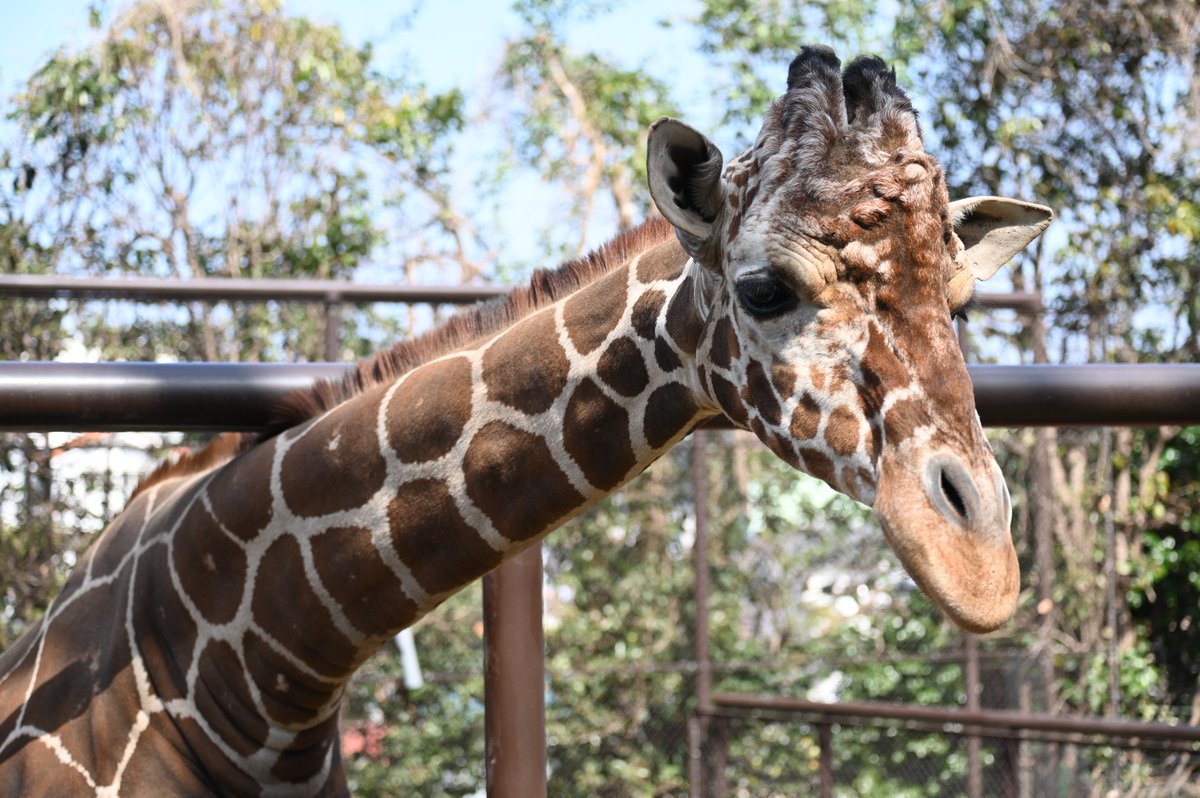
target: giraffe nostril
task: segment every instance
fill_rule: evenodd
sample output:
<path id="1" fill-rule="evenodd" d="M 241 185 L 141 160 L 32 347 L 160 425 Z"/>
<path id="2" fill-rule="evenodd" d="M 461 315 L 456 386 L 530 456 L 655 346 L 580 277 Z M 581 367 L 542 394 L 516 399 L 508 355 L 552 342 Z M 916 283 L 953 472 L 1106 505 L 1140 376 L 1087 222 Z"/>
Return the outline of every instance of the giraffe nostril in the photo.
<path id="1" fill-rule="evenodd" d="M 927 494 L 934 507 L 950 522 L 965 528 L 971 528 L 977 519 L 981 499 L 974 481 L 964 465 L 955 457 L 943 455 L 931 459 L 926 469 L 925 485 Z"/>
<path id="2" fill-rule="evenodd" d="M 940 487 L 945 497 L 953 508 L 965 523 L 967 516 L 967 508 L 964 500 L 952 481 L 943 469 L 940 479 Z"/>

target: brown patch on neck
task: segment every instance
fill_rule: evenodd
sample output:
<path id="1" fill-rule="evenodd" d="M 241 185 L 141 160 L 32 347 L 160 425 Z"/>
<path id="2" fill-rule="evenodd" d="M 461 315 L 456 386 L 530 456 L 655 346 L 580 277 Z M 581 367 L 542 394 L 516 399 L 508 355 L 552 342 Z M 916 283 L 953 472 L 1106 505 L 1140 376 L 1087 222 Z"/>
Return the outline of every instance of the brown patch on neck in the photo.
<path id="1" fill-rule="evenodd" d="M 286 397 L 275 410 L 270 426 L 261 437 L 270 437 L 314 417 L 373 386 L 392 382 L 418 366 L 503 330 L 537 310 L 555 302 L 629 261 L 637 254 L 674 237 L 674 229 L 666 220 L 654 219 L 617 237 L 585 256 L 568 262 L 557 269 L 536 271 L 527 287 L 515 290 L 509 295 L 462 312 L 428 333 L 402 342 L 358 363 L 355 369 L 340 382 L 334 383 L 324 381 Z"/>

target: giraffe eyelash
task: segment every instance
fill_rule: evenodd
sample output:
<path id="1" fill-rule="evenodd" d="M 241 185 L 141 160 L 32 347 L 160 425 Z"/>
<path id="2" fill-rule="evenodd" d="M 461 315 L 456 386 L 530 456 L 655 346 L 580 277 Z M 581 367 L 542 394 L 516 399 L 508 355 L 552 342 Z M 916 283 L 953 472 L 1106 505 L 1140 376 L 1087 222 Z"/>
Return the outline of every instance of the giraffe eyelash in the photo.
<path id="1" fill-rule="evenodd" d="M 981 305 L 978 299 L 978 295 L 973 293 L 971 297 L 964 303 L 957 308 L 951 311 L 951 317 L 952 321 L 958 321 L 969 322 L 969 315 L 975 312 Z"/>

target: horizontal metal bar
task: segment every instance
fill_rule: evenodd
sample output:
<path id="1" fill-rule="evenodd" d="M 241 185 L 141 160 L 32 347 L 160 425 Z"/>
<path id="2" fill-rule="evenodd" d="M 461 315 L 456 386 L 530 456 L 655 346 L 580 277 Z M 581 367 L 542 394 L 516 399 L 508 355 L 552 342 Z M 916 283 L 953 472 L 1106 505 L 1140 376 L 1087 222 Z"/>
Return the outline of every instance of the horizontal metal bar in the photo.
<path id="1" fill-rule="evenodd" d="M 1057 426 L 1149 426 L 1200 423 L 1200 364 L 1081 364 L 1077 365 L 969 365 L 978 411 L 984 424 L 993 427 Z"/>
<path id="2" fill-rule="evenodd" d="M 1008 309 L 1031 313 L 1038 313 L 1044 310 L 1043 300 L 1041 294 L 1037 292 L 978 292 L 973 301 L 978 307 L 990 309 Z"/>
<path id="3" fill-rule="evenodd" d="M 511 291 L 511 286 L 438 286 L 361 284 L 337 280 L 260 279 L 220 278 L 197 279 L 64 277 L 59 275 L 0 275 L 0 296 L 39 298 L 119 299 L 146 302 L 173 301 L 275 301 L 363 303 L 390 302 L 445 304 L 465 304 L 505 295 Z"/>
<path id="4" fill-rule="evenodd" d="M 722 693 L 713 696 L 712 703 L 715 708 L 754 710 L 820 717 L 826 719 L 849 718 L 878 720 L 883 719 L 975 727 L 979 728 L 1106 736 L 1124 738 L 1200 742 L 1200 726 L 1139 722 L 1099 718 L 1027 713 L 1003 710 L 972 710 L 944 707 L 932 707 L 869 702 L 850 702 L 826 703 L 786 697 L 737 693 Z"/>
<path id="5" fill-rule="evenodd" d="M 0 428 L 15 431 L 53 430 L 72 431 L 229 431 L 262 429 L 269 421 L 272 409 L 290 392 L 310 386 L 318 379 L 338 380 L 350 367 L 338 364 L 167 363 L 117 362 L 108 363 L 0 362 Z"/>
<path id="6" fill-rule="evenodd" d="M 89 363 L 1 362 L 0 367 L 0 429 L 99 431 L 136 430 L 251 430 L 265 427 L 278 400 L 318 379 L 338 380 L 350 367 L 344 364 L 156 363 Z M 982 422 L 989 427 L 1200 424 L 1200 364 L 1136 365 L 969 366 Z"/>
<path id="7" fill-rule="evenodd" d="M 214 278 L 184 279 L 133 277 L 73 277 L 58 275 L 0 275 L 0 297 L 114 299 L 149 302 L 168 301 L 278 301 L 323 302 L 336 301 L 352 303 L 391 302 L 444 304 L 464 304 L 506 295 L 513 286 L 442 286 L 361 284 L 335 280 Z M 1037 312 L 1043 307 L 1040 294 L 1028 292 L 980 292 L 974 300 L 981 307 Z"/>

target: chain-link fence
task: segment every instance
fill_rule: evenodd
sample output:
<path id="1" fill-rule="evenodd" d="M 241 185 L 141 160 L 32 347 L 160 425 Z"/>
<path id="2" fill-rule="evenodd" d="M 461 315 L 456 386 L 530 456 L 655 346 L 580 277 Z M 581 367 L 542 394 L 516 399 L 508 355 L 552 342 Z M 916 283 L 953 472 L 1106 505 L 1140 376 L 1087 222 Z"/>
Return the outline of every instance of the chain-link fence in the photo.
<path id="1" fill-rule="evenodd" d="M 840 717 L 839 722 L 803 720 L 769 713 L 757 716 L 740 715 L 732 710 L 708 718 L 710 733 L 704 759 L 709 763 L 707 798 L 770 798 L 776 796 L 803 796 L 919 798 L 1083 798 L 1174 796 L 1181 798 L 1200 795 L 1200 745 L 1193 743 L 1170 744 L 1120 736 L 1073 741 L 1046 738 L 1027 729 L 1017 729 L 998 737 L 989 731 L 972 737 L 963 727 L 924 724 L 878 717 Z"/>

